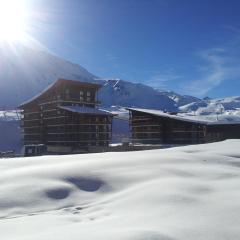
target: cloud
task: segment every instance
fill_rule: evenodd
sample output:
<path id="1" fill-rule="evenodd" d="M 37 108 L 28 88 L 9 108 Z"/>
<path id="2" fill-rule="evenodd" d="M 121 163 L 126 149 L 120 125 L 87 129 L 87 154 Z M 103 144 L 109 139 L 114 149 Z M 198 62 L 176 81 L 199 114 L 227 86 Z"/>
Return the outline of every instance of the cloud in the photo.
<path id="1" fill-rule="evenodd" d="M 199 70 L 195 76 L 200 76 L 194 80 L 190 81 L 187 86 L 184 86 L 184 92 L 189 92 L 194 95 L 201 97 L 207 94 L 212 90 L 217 87 L 226 82 L 230 85 L 232 81 L 236 81 L 236 79 L 240 78 L 240 29 L 238 26 L 224 25 L 223 24 L 223 28 L 234 35 L 230 35 L 229 39 L 218 47 L 207 49 L 200 52 L 197 55 L 202 64 Z"/>
<path id="2" fill-rule="evenodd" d="M 152 76 L 148 82 L 149 85 L 149 82 L 151 86 L 155 88 L 160 89 L 167 88 L 168 85 L 170 81 L 173 81 L 177 79 L 181 78 L 181 76 L 174 73 L 173 70 L 170 70 L 166 72 L 154 71 L 152 74 Z"/>
<path id="3" fill-rule="evenodd" d="M 201 67 L 201 73 L 199 74 L 204 75 L 199 79 L 194 80 L 187 86 L 187 91 L 199 96 L 203 96 L 213 88 L 219 85 L 224 80 L 226 76 L 225 61 L 224 57 L 222 55 L 225 51 L 225 50 L 221 48 L 222 49 L 214 49 L 204 50 L 203 52 L 199 53 L 200 58 L 205 61 L 204 66 Z"/>
<path id="4" fill-rule="evenodd" d="M 198 55 L 203 62 L 203 64 L 200 69 L 199 74 L 201 77 L 190 82 L 185 88 L 185 92 L 187 92 L 200 97 L 205 96 L 209 91 L 218 86 L 224 82 L 240 76 L 240 66 L 239 62 L 236 58 L 232 53 L 232 49 L 228 47 L 214 48 L 205 50 L 199 53 Z"/>
<path id="5" fill-rule="evenodd" d="M 238 36 L 239 36 L 240 32 L 240 29 L 238 27 L 230 25 L 223 25 L 223 29 L 224 28 L 227 30 L 229 30 Z"/>
<path id="6" fill-rule="evenodd" d="M 106 54 L 106 58 L 109 62 L 110 61 L 114 62 L 119 59 L 116 55 L 108 53 Z"/>

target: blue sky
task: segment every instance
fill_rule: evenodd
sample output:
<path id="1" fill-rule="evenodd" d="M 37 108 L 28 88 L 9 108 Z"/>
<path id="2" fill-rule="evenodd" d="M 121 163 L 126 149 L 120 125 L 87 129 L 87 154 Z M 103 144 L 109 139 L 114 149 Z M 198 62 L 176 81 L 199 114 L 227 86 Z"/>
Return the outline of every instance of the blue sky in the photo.
<path id="1" fill-rule="evenodd" d="M 200 0 L 101 0 L 35 0 L 30 2 L 29 7 L 34 13 L 30 20 L 29 33 L 54 54 L 81 65 L 97 76 L 105 78 L 112 77 L 147 84 L 160 89 L 171 90 L 184 94 L 199 96 L 221 97 L 240 94 L 240 0 Z"/>

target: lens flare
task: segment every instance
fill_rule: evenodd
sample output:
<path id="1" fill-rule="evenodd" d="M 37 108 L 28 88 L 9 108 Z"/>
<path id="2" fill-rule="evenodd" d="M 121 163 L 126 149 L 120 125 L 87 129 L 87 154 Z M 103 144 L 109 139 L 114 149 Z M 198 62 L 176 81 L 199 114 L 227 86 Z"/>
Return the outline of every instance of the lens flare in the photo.
<path id="1" fill-rule="evenodd" d="M 23 1 L 5 0 L 0 0 L 0 40 L 9 41 L 20 41 L 24 39 L 26 28 L 26 14 L 27 14 L 25 6 Z"/>

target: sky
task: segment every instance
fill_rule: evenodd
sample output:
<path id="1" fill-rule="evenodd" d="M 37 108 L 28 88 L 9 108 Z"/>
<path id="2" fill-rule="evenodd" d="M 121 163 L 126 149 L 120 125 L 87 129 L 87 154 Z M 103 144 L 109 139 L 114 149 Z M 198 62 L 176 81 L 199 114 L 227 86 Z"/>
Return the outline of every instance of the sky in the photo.
<path id="1" fill-rule="evenodd" d="M 203 97 L 220 97 L 240 95 L 240 1 L 236 0 L 151 0 L 29 0 L 27 4 L 30 13 L 28 20 L 28 34 L 52 53 L 82 66 L 92 73 L 101 78 L 117 78 L 149 85 L 162 90 L 171 90 L 179 93 Z"/>

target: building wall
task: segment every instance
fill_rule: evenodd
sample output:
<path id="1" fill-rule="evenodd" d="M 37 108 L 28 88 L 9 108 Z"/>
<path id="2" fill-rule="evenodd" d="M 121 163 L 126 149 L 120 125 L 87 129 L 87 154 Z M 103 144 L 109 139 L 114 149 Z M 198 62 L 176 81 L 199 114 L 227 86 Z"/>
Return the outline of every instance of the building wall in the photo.
<path id="1" fill-rule="evenodd" d="M 97 88 L 86 86 L 87 87 L 77 84 L 68 84 L 67 81 L 60 84 L 56 84 L 56 86 L 50 89 L 35 100 L 34 100 L 23 107 L 23 113 L 22 126 L 24 130 L 24 144 L 43 144 L 55 146 L 70 146 L 73 148 L 79 148 L 87 146 L 108 146 L 111 138 L 111 130 L 112 117 L 104 115 L 95 115 L 79 113 L 74 113 L 58 108 L 60 106 L 77 106 L 94 107 L 99 103 L 96 98 L 96 94 Z"/>
<path id="2" fill-rule="evenodd" d="M 132 135 L 132 139 L 133 143 L 158 144 L 194 144 L 220 141 L 228 139 L 240 139 L 240 124 L 202 124 L 195 122 L 191 122 L 174 119 L 174 118 L 158 116 L 142 112 L 130 110 L 130 122 Z"/>
<path id="3" fill-rule="evenodd" d="M 43 128 L 41 120 L 41 116 L 40 107 L 36 104 L 31 104 L 26 108 L 24 108 L 21 121 L 21 126 L 23 130 L 24 136 L 24 144 L 38 144 L 42 142 L 42 138 Z"/>
<path id="4" fill-rule="evenodd" d="M 163 122 L 158 118 L 152 115 L 147 114 L 133 111 L 130 111 L 130 128 L 132 135 L 132 142 L 134 143 L 155 144 L 162 143 L 164 138 L 163 133 Z"/>
<path id="5" fill-rule="evenodd" d="M 220 141 L 228 139 L 240 139 L 240 124 L 217 124 L 215 125 L 208 125 L 207 127 L 206 142 L 211 142 Z"/>
<path id="6" fill-rule="evenodd" d="M 60 114 L 61 118 L 52 119 L 48 119 L 46 123 L 46 133 L 47 131 L 46 141 L 47 145 L 58 145 L 78 147 L 87 146 L 107 146 L 111 138 L 111 117 L 100 115 L 91 115 L 72 113 L 67 111 L 61 110 Z"/>

